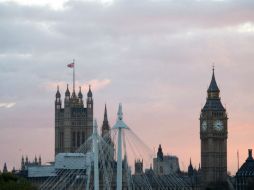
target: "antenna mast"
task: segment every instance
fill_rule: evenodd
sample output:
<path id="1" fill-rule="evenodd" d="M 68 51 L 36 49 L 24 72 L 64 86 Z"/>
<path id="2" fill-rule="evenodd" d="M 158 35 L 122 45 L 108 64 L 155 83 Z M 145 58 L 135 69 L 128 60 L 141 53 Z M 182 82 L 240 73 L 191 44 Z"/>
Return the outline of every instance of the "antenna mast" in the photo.
<path id="1" fill-rule="evenodd" d="M 73 59 L 73 92 L 75 92 L 75 59 Z"/>
<path id="2" fill-rule="evenodd" d="M 237 167 L 239 171 L 239 151 L 237 149 Z"/>

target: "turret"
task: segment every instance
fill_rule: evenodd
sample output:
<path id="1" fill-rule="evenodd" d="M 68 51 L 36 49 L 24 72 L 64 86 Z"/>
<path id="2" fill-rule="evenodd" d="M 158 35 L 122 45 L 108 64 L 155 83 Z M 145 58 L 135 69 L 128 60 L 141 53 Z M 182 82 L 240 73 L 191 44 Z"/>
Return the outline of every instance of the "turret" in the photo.
<path id="1" fill-rule="evenodd" d="M 78 99 L 79 99 L 79 103 L 83 106 L 83 95 L 81 91 L 81 85 L 79 88 Z"/>
<path id="2" fill-rule="evenodd" d="M 59 91 L 59 86 L 57 86 L 56 98 L 55 103 L 55 108 L 56 110 L 60 110 L 61 108 L 61 95 Z"/>
<path id="3" fill-rule="evenodd" d="M 91 87 L 89 84 L 89 90 L 87 94 L 87 124 L 89 131 L 88 130 L 88 135 L 89 137 L 92 133 L 93 125 L 93 99 L 92 94 Z"/>
<path id="4" fill-rule="evenodd" d="M 91 85 L 89 85 L 89 90 L 87 94 L 87 109 L 92 110 L 93 110 L 93 100 L 92 96 Z"/>
<path id="5" fill-rule="evenodd" d="M 23 155 L 22 154 L 21 165 L 21 170 L 23 170 L 25 166 L 25 163 Z"/>
<path id="6" fill-rule="evenodd" d="M 70 92 L 68 87 L 68 83 L 67 86 L 67 88 L 65 94 L 65 107 L 69 106 L 70 100 Z"/>
<path id="7" fill-rule="evenodd" d="M 41 163 L 41 156 L 39 156 L 39 163 L 37 164 L 41 165 L 42 161 Z"/>
<path id="8" fill-rule="evenodd" d="M 28 156 L 26 156 L 25 164 L 28 164 L 29 160 L 28 162 Z"/>
<path id="9" fill-rule="evenodd" d="M 37 164 L 38 162 L 37 163 L 37 158 L 35 154 L 35 156 L 34 163 Z"/>
<path id="10" fill-rule="evenodd" d="M 163 161 L 163 153 L 162 148 L 160 143 L 157 154 L 157 160 L 159 161 Z"/>

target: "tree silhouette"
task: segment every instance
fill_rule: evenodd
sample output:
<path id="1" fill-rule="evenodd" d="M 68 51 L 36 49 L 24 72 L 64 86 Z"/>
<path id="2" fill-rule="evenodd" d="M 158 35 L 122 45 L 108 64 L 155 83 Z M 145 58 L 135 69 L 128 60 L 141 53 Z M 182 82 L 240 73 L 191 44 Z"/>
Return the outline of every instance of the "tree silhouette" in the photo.
<path id="1" fill-rule="evenodd" d="M 9 173 L 3 173 L 5 174 L 0 174 L 0 190 L 35 190 L 38 189 L 30 184 L 32 183 L 29 182 L 24 178 L 19 177 L 14 175 L 15 174 Z"/>

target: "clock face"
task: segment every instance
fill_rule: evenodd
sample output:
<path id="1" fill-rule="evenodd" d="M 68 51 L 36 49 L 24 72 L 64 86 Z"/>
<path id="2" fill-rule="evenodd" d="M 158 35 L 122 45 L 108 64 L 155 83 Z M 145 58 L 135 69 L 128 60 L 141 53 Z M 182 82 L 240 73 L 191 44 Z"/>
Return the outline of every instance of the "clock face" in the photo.
<path id="1" fill-rule="evenodd" d="M 214 123 L 214 127 L 217 131 L 221 131 L 223 128 L 223 122 L 219 120 L 216 120 Z"/>
<path id="2" fill-rule="evenodd" d="M 203 121 L 201 127 L 203 131 L 206 131 L 207 127 L 207 122 L 205 121 Z"/>

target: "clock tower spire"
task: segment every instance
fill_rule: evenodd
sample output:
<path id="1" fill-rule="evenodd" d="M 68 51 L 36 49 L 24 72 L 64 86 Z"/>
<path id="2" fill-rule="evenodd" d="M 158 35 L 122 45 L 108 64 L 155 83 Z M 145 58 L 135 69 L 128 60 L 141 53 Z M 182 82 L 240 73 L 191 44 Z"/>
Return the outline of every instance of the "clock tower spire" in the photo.
<path id="1" fill-rule="evenodd" d="M 226 182 L 227 178 L 227 142 L 228 132 L 227 121 L 228 119 L 226 111 L 221 102 L 220 95 L 220 91 L 216 82 L 214 68 L 213 69 L 212 78 L 211 82 L 207 91 L 207 99 L 205 105 L 201 111 L 200 118 L 200 128 L 201 150 L 201 169 L 204 185 L 207 185 L 211 183 Z"/>

